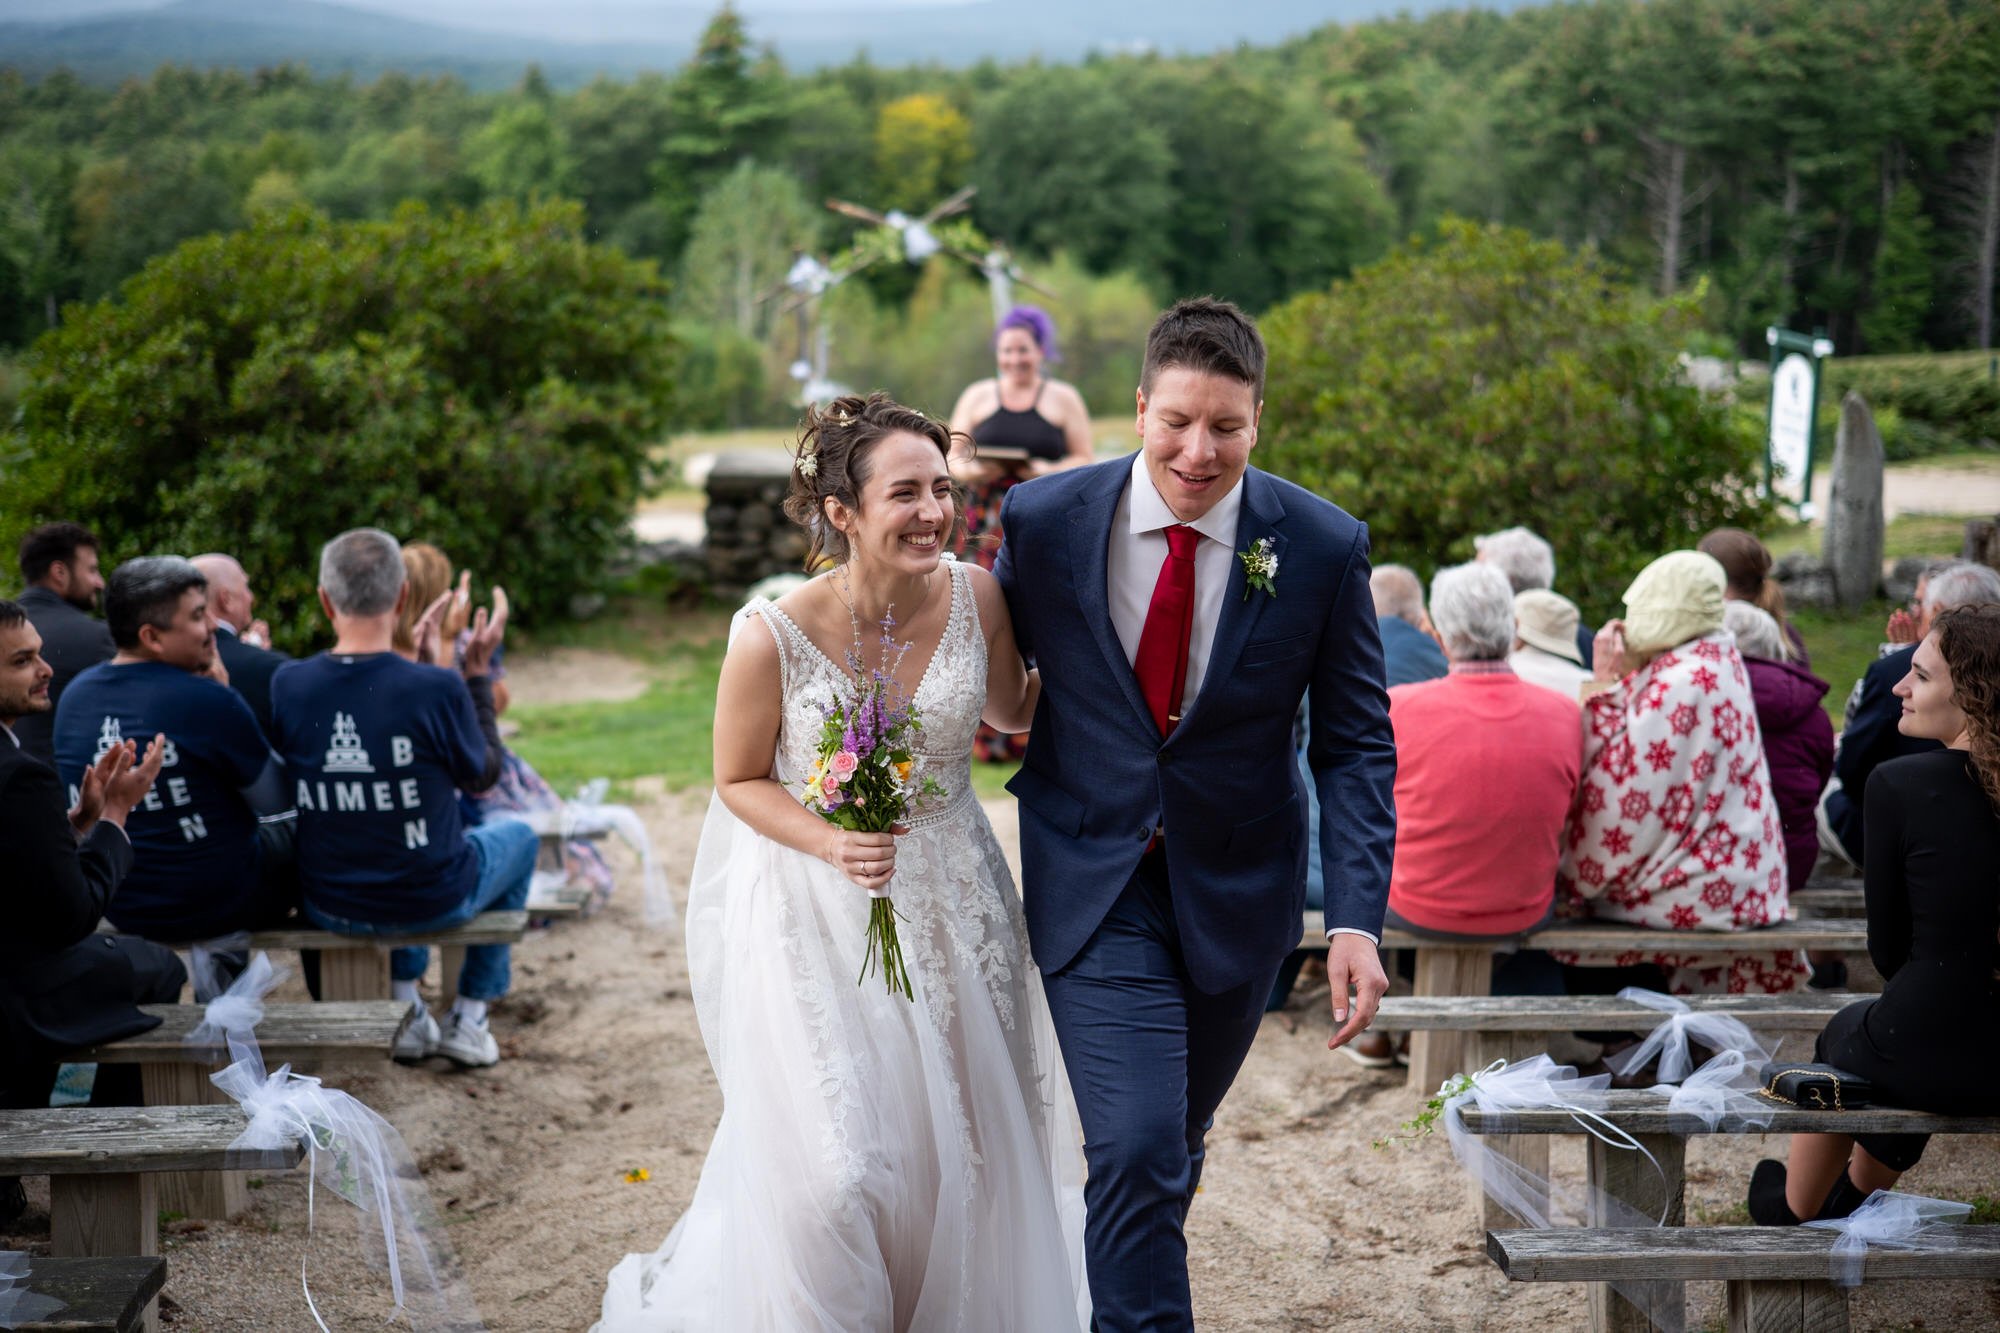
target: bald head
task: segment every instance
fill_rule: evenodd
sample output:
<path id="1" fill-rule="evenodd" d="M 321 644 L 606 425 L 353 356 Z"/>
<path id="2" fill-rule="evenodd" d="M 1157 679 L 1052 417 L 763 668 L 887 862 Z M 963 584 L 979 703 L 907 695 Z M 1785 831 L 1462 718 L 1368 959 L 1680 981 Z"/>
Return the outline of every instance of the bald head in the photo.
<path id="1" fill-rule="evenodd" d="M 192 563 L 207 580 L 210 613 L 215 619 L 226 621 L 240 633 L 251 624 L 255 600 L 248 583 L 246 572 L 236 559 L 224 553 L 207 553 L 195 557 Z"/>
<path id="2" fill-rule="evenodd" d="M 1399 564 L 1378 565 L 1371 571 L 1370 584 L 1375 612 L 1378 618 L 1395 617 L 1420 628 L 1425 617 L 1423 587 L 1415 572 Z"/>

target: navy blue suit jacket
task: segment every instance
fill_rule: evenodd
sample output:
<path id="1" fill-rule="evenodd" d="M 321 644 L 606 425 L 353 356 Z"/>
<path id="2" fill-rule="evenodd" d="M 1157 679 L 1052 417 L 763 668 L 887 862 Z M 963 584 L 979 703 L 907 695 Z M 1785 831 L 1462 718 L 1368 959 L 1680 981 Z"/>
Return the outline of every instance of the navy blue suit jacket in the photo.
<path id="1" fill-rule="evenodd" d="M 1219 993 L 1267 974 L 1297 943 L 1304 895 L 1308 798 L 1320 804 L 1327 923 L 1379 933 L 1386 905 L 1393 847 L 1395 751 L 1370 590 L 1367 528 L 1326 501 L 1255 468 L 1246 470 L 1236 552 L 1268 537 L 1280 564 L 1273 595 L 1245 589 L 1243 563 L 1234 559 L 1202 687 L 1183 720 L 1163 743 L 1110 619 L 1106 566 L 1114 514 L 1132 469 L 1129 457 L 1031 480 L 1008 491 L 1001 514 L 1004 539 L 997 566 L 1020 646 L 1041 669 L 1041 694 L 1023 767 L 1008 786 L 1020 801 L 1025 906 L 1034 956 L 1042 970 L 1056 972 L 1076 957 L 1134 873 L 1157 825 L 1162 827 L 1176 919 L 1187 973 L 1201 992 Z M 1314 792 L 1304 792 L 1292 737 L 1295 715 L 1308 686 L 1312 693 L 1306 755 Z"/>
<path id="2" fill-rule="evenodd" d="M 1865 673 L 1851 719 L 1840 738 L 1834 770 L 1842 785 L 1826 799 L 1827 822 L 1854 863 L 1861 864 L 1865 855 L 1864 798 L 1868 778 L 1877 767 L 1891 759 L 1943 748 L 1938 741 L 1906 737 L 1898 730 L 1903 703 L 1893 693 L 1894 688 L 1909 672 L 1916 645 L 1908 645 L 1873 662 Z"/>
<path id="3" fill-rule="evenodd" d="M 229 684 L 249 705 L 266 737 L 275 740 L 271 700 L 271 681 L 277 669 L 292 659 L 283 654 L 243 642 L 237 634 L 227 630 L 218 629 L 215 633 L 215 644 L 229 677 Z"/>

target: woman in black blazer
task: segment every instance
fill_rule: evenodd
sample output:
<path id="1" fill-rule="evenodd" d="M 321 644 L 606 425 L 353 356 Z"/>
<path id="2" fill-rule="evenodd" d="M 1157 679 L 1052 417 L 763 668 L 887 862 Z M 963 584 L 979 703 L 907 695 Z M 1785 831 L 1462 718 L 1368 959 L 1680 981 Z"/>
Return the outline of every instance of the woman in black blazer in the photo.
<path id="1" fill-rule="evenodd" d="M 1881 1103 L 1946 1114 L 2000 1114 L 2000 605 L 1988 603 L 1947 611 L 1917 648 L 1910 671 L 1893 692 L 1902 701 L 1901 734 L 1942 741 L 1947 749 L 1895 759 L 1876 768 L 1865 791 L 1865 888 L 1870 956 L 1886 981 L 1884 992 L 1835 1014 L 1819 1039 L 1815 1059 L 1871 1080 Z M 1759 1225 L 1789 1225 L 1811 1217 L 1846 1217 L 1875 1190 L 1889 1188 L 1920 1159 L 1928 1137 L 1923 1135 L 1795 1134 L 1787 1164 L 1760 1161 L 1750 1183 L 1749 1210 Z"/>

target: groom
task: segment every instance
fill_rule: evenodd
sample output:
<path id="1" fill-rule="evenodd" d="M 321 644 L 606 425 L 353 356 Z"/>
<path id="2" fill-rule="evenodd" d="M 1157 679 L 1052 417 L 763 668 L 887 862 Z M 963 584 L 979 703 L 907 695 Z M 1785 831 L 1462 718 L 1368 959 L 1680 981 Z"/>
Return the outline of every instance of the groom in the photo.
<path id="1" fill-rule="evenodd" d="M 1027 923 L 1086 1134 L 1086 1259 L 1099 1331 L 1193 1329 L 1183 1224 L 1201 1172 L 1204 1133 L 1253 1040 L 1278 966 L 1298 942 L 1305 878 L 1307 798 L 1319 802 L 1336 1047 L 1365 1030 L 1387 985 L 1376 951 L 1391 873 L 1395 755 L 1372 605 L 1366 527 L 1326 501 L 1247 465 L 1262 409 L 1265 347 L 1251 320 L 1231 304 L 1207 298 L 1178 302 L 1150 330 L 1137 398 L 1138 455 L 1031 480 L 1007 493 L 998 569 L 1022 649 L 1040 665 L 1041 696 L 1024 765 L 1008 787 L 1019 799 Z M 1293 749 L 1293 718 L 1309 686 L 1312 700 L 1308 758 L 1314 791 L 1302 791 Z"/>

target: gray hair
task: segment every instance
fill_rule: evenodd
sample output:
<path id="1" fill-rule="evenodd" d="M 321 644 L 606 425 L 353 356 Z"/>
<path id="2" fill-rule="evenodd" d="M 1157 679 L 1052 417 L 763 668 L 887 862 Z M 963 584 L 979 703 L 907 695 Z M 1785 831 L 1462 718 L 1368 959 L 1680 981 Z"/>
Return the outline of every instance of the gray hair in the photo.
<path id="1" fill-rule="evenodd" d="M 1984 603 L 2000 603 L 2000 574 L 1988 566 L 1967 561 L 1954 561 L 1942 568 L 1930 571 L 1927 579 L 1924 609 L 1932 614 L 1962 606 Z"/>
<path id="2" fill-rule="evenodd" d="M 1744 656 L 1770 661 L 1789 661 L 1794 656 L 1791 647 L 1774 617 L 1752 603 L 1740 600 L 1728 600 L 1724 608 L 1722 625 L 1734 635 L 1739 649 Z"/>
<path id="3" fill-rule="evenodd" d="M 1493 565 L 1475 562 L 1439 570 L 1431 584 L 1431 617 L 1448 657 L 1454 661 L 1492 661 L 1507 658 L 1515 639 L 1514 591 L 1503 573 Z"/>
<path id="4" fill-rule="evenodd" d="M 1378 618 L 1395 617 L 1419 628 L 1424 617 L 1423 587 L 1418 577 L 1409 567 L 1398 564 L 1383 564 L 1373 568 L 1369 580 L 1375 613 Z"/>
<path id="5" fill-rule="evenodd" d="M 1555 574 L 1554 550 L 1547 541 L 1527 528 L 1518 526 L 1474 538 L 1477 558 L 1496 567 L 1505 575 L 1515 593 L 1552 587 Z"/>
<path id="6" fill-rule="evenodd" d="M 377 616 L 393 611 L 407 576 L 399 542 L 391 534 L 376 528 L 358 528 L 342 533 L 322 547 L 319 581 L 336 611 L 349 616 Z"/>
<path id="7" fill-rule="evenodd" d="M 121 563 L 108 579 L 105 592 L 105 617 L 113 642 L 120 650 L 140 647 L 139 630 L 147 624 L 163 632 L 170 627 L 184 595 L 191 590 L 206 589 L 207 579 L 186 559 L 176 555 L 142 557 Z"/>

